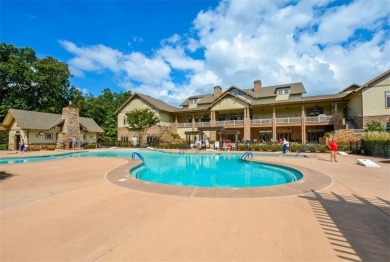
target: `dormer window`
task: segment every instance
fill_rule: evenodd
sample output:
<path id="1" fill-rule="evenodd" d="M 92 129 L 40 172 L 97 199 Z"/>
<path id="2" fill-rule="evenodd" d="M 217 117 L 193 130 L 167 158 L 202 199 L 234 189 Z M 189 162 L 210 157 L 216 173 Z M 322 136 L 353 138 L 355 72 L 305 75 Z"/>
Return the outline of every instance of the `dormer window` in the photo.
<path id="1" fill-rule="evenodd" d="M 190 104 L 196 104 L 197 102 L 197 98 L 190 98 L 189 100 Z"/>
<path id="2" fill-rule="evenodd" d="M 237 89 L 234 89 L 230 90 L 230 93 L 234 95 L 243 95 L 245 94 L 241 91 Z"/>
<path id="3" fill-rule="evenodd" d="M 289 92 L 289 88 L 280 88 L 276 90 L 276 94 L 279 95 L 288 94 Z"/>

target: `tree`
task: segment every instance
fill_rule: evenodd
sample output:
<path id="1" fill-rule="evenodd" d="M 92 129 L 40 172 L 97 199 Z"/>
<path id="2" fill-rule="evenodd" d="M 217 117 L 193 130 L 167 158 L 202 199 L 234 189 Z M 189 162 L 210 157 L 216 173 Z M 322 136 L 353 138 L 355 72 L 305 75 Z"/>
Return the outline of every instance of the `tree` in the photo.
<path id="1" fill-rule="evenodd" d="M 158 124 L 160 120 L 158 116 L 151 110 L 147 108 L 145 109 L 135 109 L 126 114 L 127 116 L 127 121 L 129 125 L 129 130 L 137 132 L 139 136 L 139 141 L 141 142 L 145 134 L 149 128 Z"/>
<path id="2" fill-rule="evenodd" d="M 59 61 L 52 57 L 46 57 L 41 59 L 37 58 L 34 50 L 30 48 L 18 48 L 10 44 L 0 43 L 0 122 L 4 118 L 7 112 L 10 108 L 44 112 L 57 113 L 61 112 L 61 108 L 67 104 L 66 98 L 69 94 L 69 89 L 70 85 L 69 78 L 71 77 L 68 65 Z"/>
<path id="3" fill-rule="evenodd" d="M 365 131 L 368 132 L 366 131 L 370 132 L 374 131 L 383 132 L 385 131 L 385 129 L 381 124 L 380 122 L 376 121 L 372 120 L 374 121 L 369 121 L 371 122 L 366 123 L 366 127 Z"/>
<path id="4" fill-rule="evenodd" d="M 80 110 L 80 115 L 93 118 L 99 126 L 100 125 L 104 130 L 104 134 L 101 135 L 101 139 L 104 141 L 117 141 L 117 120 L 114 114 L 117 109 L 131 96 L 131 91 L 118 93 L 114 92 L 107 88 L 102 91 L 102 93 L 97 97 L 95 97 L 91 94 L 86 95 L 84 99 L 77 100 L 75 104 Z"/>

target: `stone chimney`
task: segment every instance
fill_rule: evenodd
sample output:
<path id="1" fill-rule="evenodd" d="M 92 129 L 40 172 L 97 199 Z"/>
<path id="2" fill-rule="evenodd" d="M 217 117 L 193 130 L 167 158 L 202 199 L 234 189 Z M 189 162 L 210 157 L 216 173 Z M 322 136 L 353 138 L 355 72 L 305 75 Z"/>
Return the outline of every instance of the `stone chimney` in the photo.
<path id="1" fill-rule="evenodd" d="M 254 92 L 261 92 L 262 88 L 262 84 L 261 80 L 257 80 L 255 81 L 254 82 Z"/>
<path id="2" fill-rule="evenodd" d="M 222 88 L 219 86 L 215 86 L 214 89 L 214 98 L 219 98 L 217 97 L 221 96 L 222 92 Z"/>
<path id="3" fill-rule="evenodd" d="M 64 147 L 66 147 L 62 149 L 69 149 L 70 142 L 71 142 L 73 137 L 77 138 L 78 145 L 82 139 L 82 136 L 80 130 L 79 113 L 79 109 L 73 106 L 73 105 L 72 101 L 69 101 L 69 105 L 68 106 L 63 108 L 62 113 L 62 118 L 64 121 L 62 131 L 58 136 L 57 141 L 57 148 L 61 148 L 62 142 L 63 140 Z"/>

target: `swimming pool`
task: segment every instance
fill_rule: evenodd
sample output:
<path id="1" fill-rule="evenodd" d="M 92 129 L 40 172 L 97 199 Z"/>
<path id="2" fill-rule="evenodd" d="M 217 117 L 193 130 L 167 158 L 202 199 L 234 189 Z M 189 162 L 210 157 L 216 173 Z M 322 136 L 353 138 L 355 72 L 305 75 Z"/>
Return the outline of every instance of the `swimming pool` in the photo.
<path id="1" fill-rule="evenodd" d="M 288 167 L 277 165 L 244 161 L 240 160 L 241 154 L 176 154 L 151 151 L 139 152 L 145 160 L 143 164 L 131 170 L 131 174 L 137 178 L 146 181 L 156 183 L 183 186 L 212 187 L 227 187 L 231 188 L 254 187 L 260 187 L 284 184 L 293 182 L 299 180 L 304 176 L 298 171 Z"/>
<path id="2" fill-rule="evenodd" d="M 94 151 L 79 153 L 70 153 L 58 155 L 18 158 L 4 158 L 0 160 L 0 164 L 27 163 L 55 159 L 77 157 L 107 157 L 130 158 L 133 152 L 139 153 L 144 159 L 143 164 L 130 170 L 130 175 L 142 180 L 154 183 L 182 186 L 213 187 L 226 187 L 231 188 L 254 187 L 260 187 L 284 184 L 293 182 L 301 179 L 302 175 L 299 171 L 285 166 L 276 165 L 254 162 L 249 162 L 240 160 L 241 154 L 204 154 L 200 153 L 188 154 L 181 154 L 142 150 L 137 151 L 121 150 L 111 150 L 107 151 Z"/>

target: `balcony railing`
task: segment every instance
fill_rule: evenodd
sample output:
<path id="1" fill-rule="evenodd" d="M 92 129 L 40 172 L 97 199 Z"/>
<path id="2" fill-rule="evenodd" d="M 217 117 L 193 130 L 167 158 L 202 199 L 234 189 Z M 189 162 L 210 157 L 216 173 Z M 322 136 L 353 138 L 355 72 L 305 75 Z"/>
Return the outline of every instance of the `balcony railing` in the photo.
<path id="1" fill-rule="evenodd" d="M 317 116 L 313 117 L 305 117 L 306 124 L 319 124 L 328 125 L 333 124 L 334 120 L 333 116 Z M 276 118 L 276 124 L 280 126 L 281 125 L 292 125 L 301 124 L 302 117 L 289 117 L 285 118 Z M 244 120 L 226 120 L 224 121 L 216 121 L 215 126 L 244 126 Z M 251 126 L 268 125 L 272 125 L 272 118 L 265 119 L 251 119 Z M 211 126 L 211 122 L 195 122 L 195 127 L 207 127 Z M 192 128 L 192 123 L 178 123 L 178 128 Z"/>
<path id="2" fill-rule="evenodd" d="M 318 123 L 323 124 L 331 124 L 335 121 L 334 120 L 333 116 L 315 116 L 313 117 L 307 117 L 305 118 L 305 122 L 308 124 Z"/>
<path id="3" fill-rule="evenodd" d="M 178 123 L 178 128 L 191 128 L 192 127 L 192 123 Z"/>
<path id="4" fill-rule="evenodd" d="M 195 127 L 209 127 L 210 126 L 210 122 L 195 122 Z"/>
<path id="5" fill-rule="evenodd" d="M 243 126 L 244 124 L 244 120 L 226 120 L 222 121 L 216 121 L 216 126 Z"/>
<path id="6" fill-rule="evenodd" d="M 301 124 L 301 117 L 288 117 L 286 118 L 276 118 L 276 124 Z"/>
<path id="7" fill-rule="evenodd" d="M 251 120 L 251 124 L 254 125 L 272 125 L 272 118 L 268 119 L 255 119 Z"/>

